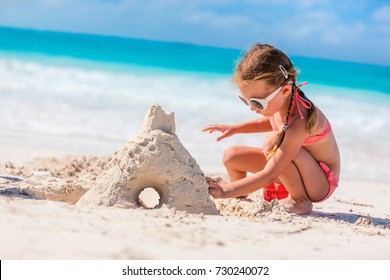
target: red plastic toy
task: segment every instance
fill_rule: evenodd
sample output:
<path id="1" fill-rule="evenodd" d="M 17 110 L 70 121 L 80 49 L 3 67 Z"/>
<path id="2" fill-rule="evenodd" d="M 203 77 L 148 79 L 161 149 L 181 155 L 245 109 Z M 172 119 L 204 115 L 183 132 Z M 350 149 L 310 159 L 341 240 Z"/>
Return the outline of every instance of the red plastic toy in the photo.
<path id="1" fill-rule="evenodd" d="M 275 199 L 282 199 L 288 197 L 289 193 L 288 192 L 284 186 L 280 184 L 273 183 L 269 185 L 265 187 L 264 187 L 263 191 L 264 199 L 265 200 L 269 202 Z"/>

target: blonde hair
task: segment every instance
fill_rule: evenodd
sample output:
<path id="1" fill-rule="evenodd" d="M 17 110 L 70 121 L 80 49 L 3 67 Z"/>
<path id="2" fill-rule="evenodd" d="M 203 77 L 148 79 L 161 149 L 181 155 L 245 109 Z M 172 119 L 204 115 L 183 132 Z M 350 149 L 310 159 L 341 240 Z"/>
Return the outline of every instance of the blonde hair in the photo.
<path id="1" fill-rule="evenodd" d="M 234 82 L 239 85 L 248 81 L 263 80 L 270 86 L 278 87 L 286 83 L 291 82 L 293 83 L 292 93 L 290 97 L 289 105 L 284 128 L 279 134 L 274 144 L 272 149 L 268 151 L 267 160 L 269 160 L 275 153 L 282 143 L 288 126 L 292 106 L 294 99 L 294 94 L 295 90 L 302 97 L 307 99 L 303 91 L 296 87 L 296 81 L 299 72 L 294 67 L 292 62 L 284 52 L 268 44 L 255 44 L 249 51 L 245 53 L 241 59 L 237 63 L 234 76 Z M 311 134 L 313 128 L 317 122 L 317 112 L 313 103 L 306 120 L 306 128 Z"/>

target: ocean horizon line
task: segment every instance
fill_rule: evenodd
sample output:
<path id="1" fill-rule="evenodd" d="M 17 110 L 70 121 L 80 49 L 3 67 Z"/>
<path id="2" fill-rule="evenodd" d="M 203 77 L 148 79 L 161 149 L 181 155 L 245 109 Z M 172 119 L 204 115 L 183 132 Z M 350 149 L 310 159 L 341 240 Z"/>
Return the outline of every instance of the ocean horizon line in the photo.
<path id="1" fill-rule="evenodd" d="M 176 45 L 184 47 L 197 47 L 201 48 L 219 50 L 225 50 L 235 52 L 237 55 L 236 60 L 239 59 L 240 55 L 245 52 L 248 48 L 237 48 L 225 46 L 220 46 L 199 44 L 191 42 L 174 41 L 164 40 L 159 40 L 147 38 L 131 37 L 125 36 L 94 33 L 89 33 L 69 31 L 57 30 L 43 29 L 39 29 L 19 27 L 3 26 L 0 25 L 0 32 L 5 30 L 20 32 L 33 32 L 39 35 L 64 35 L 78 37 L 84 37 L 84 39 L 94 39 L 104 38 L 109 39 L 138 42 L 142 43 L 156 43 L 168 46 L 172 46 Z M 314 56 L 298 55 L 291 53 L 287 54 L 293 58 L 302 59 L 317 60 L 331 62 L 339 62 L 349 64 L 372 66 L 381 67 L 390 69 L 390 65 L 384 64 L 372 63 L 348 60 L 342 60 L 322 57 L 318 56 Z M 0 44 L 0 50 L 3 48 Z M 254 40 L 253 44 L 257 43 Z M 1 43 L 1 37 L 0 40 Z"/>
<path id="2" fill-rule="evenodd" d="M 103 69 L 107 71 L 150 74 L 164 74 L 199 76 L 210 77 L 224 75 L 232 75 L 235 70 L 236 64 L 243 52 L 237 49 L 197 45 L 186 43 L 170 42 L 122 37 L 54 31 L 43 31 L 31 29 L 24 29 L 0 27 L 0 56 L 4 58 L 15 58 L 19 60 L 30 60 L 42 63 L 54 64 L 58 66 L 71 66 L 89 69 Z M 291 55 L 290 57 L 299 72 L 299 81 L 308 81 L 312 83 L 354 89 L 362 89 L 380 92 L 390 96 L 390 67 L 368 64 Z"/>

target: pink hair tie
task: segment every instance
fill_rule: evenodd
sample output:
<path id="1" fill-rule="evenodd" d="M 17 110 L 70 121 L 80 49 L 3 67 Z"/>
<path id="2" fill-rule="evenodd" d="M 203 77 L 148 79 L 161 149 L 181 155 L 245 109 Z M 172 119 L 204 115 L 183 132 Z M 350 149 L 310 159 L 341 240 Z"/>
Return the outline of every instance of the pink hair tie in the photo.
<path id="1" fill-rule="evenodd" d="M 302 86 L 304 86 L 308 84 L 308 82 L 304 82 L 300 84 L 295 88 L 294 95 L 293 107 L 291 110 L 291 114 L 293 110 L 295 105 L 297 106 L 300 117 L 303 121 L 304 117 L 303 114 L 301 110 L 300 105 L 306 109 L 310 109 L 312 107 L 312 103 L 308 100 L 302 97 L 298 94 L 298 89 Z"/>

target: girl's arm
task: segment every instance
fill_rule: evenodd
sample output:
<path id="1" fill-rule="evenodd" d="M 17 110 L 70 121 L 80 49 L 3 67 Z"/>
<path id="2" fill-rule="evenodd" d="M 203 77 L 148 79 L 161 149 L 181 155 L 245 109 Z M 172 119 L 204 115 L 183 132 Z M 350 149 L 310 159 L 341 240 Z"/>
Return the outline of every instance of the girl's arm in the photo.
<path id="1" fill-rule="evenodd" d="M 301 148 L 304 141 L 308 134 L 306 130 L 304 121 L 294 121 L 289 127 L 286 132 L 285 137 L 281 145 L 277 150 L 275 154 L 267 163 L 264 169 L 252 175 L 237 181 L 223 185 L 219 185 L 220 191 L 215 183 L 211 186 L 210 194 L 217 198 L 230 198 L 242 196 L 255 191 L 274 182 L 291 162 Z"/>
<path id="2" fill-rule="evenodd" d="M 255 133 L 271 131 L 272 127 L 268 117 L 264 117 L 257 119 L 253 120 L 234 125 L 227 125 L 217 124 L 209 125 L 203 128 L 202 131 L 211 133 L 215 131 L 222 132 L 222 135 L 217 138 L 217 142 L 227 137 L 240 133 Z"/>

